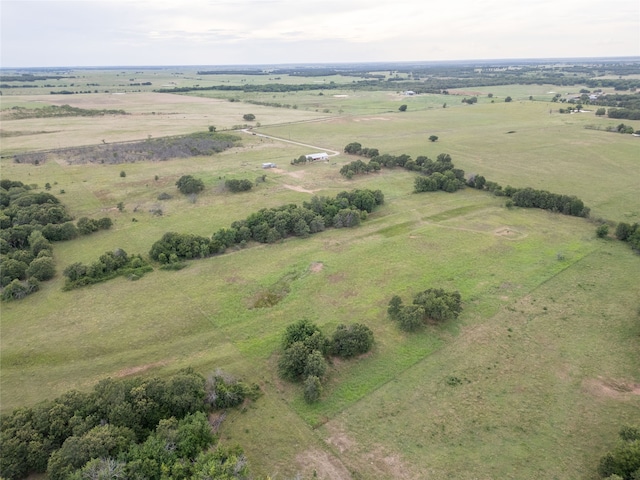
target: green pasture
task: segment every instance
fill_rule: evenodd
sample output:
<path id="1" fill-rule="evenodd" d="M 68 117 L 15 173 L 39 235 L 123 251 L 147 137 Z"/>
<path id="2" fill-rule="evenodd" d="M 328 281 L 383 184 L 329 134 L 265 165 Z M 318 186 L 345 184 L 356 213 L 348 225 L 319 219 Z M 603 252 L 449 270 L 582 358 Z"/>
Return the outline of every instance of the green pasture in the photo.
<path id="1" fill-rule="evenodd" d="M 296 238 L 269 245 L 252 244 L 215 257 L 194 261 L 178 272 L 156 270 L 133 282 L 123 278 L 64 293 L 61 273 L 24 301 L 2 304 L 0 401 L 2 412 L 57 396 L 71 388 L 87 389 L 106 376 L 167 375 L 189 365 L 205 375 L 218 367 L 260 385 L 264 395 L 244 409 L 230 412 L 221 429 L 223 442 L 243 445 L 255 475 L 334 479 L 450 478 L 593 479 L 599 457 L 613 446 L 620 425 L 638 422 L 639 304 L 640 258 L 620 241 L 596 238 L 594 222 L 542 211 L 504 208 L 504 198 L 469 189 L 453 193 L 412 194 L 414 174 L 398 169 L 346 180 L 338 173 L 341 166 L 357 158 L 341 154 L 321 163 L 292 167 L 290 160 L 311 151 L 309 147 L 239 132 L 241 145 L 214 156 L 130 164 L 70 165 L 59 155 L 39 165 L 15 164 L 6 152 L 49 148 L 43 134 L 2 138 L 2 177 L 51 188 L 75 217 L 112 218 L 114 228 L 53 247 L 59 273 L 72 262 L 90 263 L 105 251 L 122 248 L 129 253 L 145 253 L 167 231 L 208 235 L 259 209 L 308 200 L 313 194 L 331 196 L 348 189 L 382 189 L 386 202 L 356 229 L 328 230 L 307 239 Z M 353 140 L 386 153 L 435 156 L 450 152 L 457 167 L 500 183 L 577 195 L 598 215 L 615 221 L 638 222 L 640 203 L 634 181 L 638 158 L 638 138 L 583 128 L 590 123 L 615 123 L 587 114 L 559 115 L 556 104 L 528 100 L 527 91 L 506 93 L 513 101 L 462 105 L 457 95 L 397 98 L 384 91 L 340 98 L 308 92 L 279 99 L 300 105 L 298 109 L 280 109 L 210 98 L 152 94 L 118 95 L 138 122 L 88 118 L 3 126 L 3 130 L 59 129 L 68 145 L 99 143 L 112 129 L 129 139 L 206 130 L 207 125 L 225 126 L 250 111 L 262 125 L 257 132 L 337 151 Z M 277 378 L 277 359 L 281 335 L 287 325 L 302 318 L 315 322 L 329 335 L 339 323 L 362 322 L 374 330 L 375 348 L 362 358 L 333 362 L 319 404 L 306 405 L 300 388 Z M 386 316 L 387 301 L 396 293 L 408 303 L 416 292 L 432 287 L 460 290 L 465 306 L 459 320 L 410 334 L 401 332 Z M 192 202 L 178 193 L 174 182 L 186 173 L 202 179 L 207 189 Z M 253 308 L 254 299 L 274 285 L 286 286 L 287 295 L 272 308 Z M 266 175 L 250 192 L 231 194 L 222 188 L 226 178 L 255 178 Z M 278 169 L 261 169 L 262 162 L 278 163 Z M 343 114 L 321 113 L 340 105 Z M 399 102 L 409 104 L 408 112 L 397 112 Z M 169 200 L 157 200 L 161 192 L 174 196 Z"/>

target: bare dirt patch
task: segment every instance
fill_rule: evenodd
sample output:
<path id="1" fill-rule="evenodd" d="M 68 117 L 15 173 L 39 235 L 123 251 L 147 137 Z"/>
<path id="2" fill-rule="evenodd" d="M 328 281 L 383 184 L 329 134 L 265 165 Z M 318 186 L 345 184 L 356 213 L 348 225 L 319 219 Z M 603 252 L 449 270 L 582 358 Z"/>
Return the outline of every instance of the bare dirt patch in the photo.
<path id="1" fill-rule="evenodd" d="M 330 480 L 347 480 L 352 479 L 351 474 L 339 459 L 321 450 L 313 449 L 302 452 L 296 456 L 296 461 L 304 478 L 316 478 Z"/>
<path id="2" fill-rule="evenodd" d="M 325 265 L 321 262 L 312 262 L 309 267 L 309 270 L 313 273 L 317 273 L 323 270 L 324 266 Z"/>
<path id="3" fill-rule="evenodd" d="M 504 226 L 494 230 L 494 235 L 502 237 L 511 240 L 521 239 L 526 237 L 527 235 L 511 227 Z"/>
<path id="4" fill-rule="evenodd" d="M 296 186 L 285 184 L 282 186 L 288 189 L 302 193 L 306 193 L 313 194 L 318 190 L 309 190 L 299 186 Z"/>
<path id="5" fill-rule="evenodd" d="M 381 447 L 378 447 L 371 452 L 365 455 L 365 457 L 373 468 L 382 475 L 388 475 L 395 479 L 412 479 L 417 478 L 411 471 L 398 454 L 390 454 Z"/>
<path id="6" fill-rule="evenodd" d="M 387 121 L 391 119 L 384 117 L 365 117 L 363 118 L 354 119 L 355 122 L 366 121 Z"/>
<path id="7" fill-rule="evenodd" d="M 334 283 L 338 283 L 342 281 L 347 277 L 344 273 L 337 273 L 335 274 L 329 275 L 327 279 L 329 283 L 334 284 Z"/>
<path id="8" fill-rule="evenodd" d="M 341 454 L 356 447 L 357 443 L 352 439 L 343 431 L 334 424 L 332 423 L 327 423 L 326 428 L 329 434 L 329 436 L 325 439 L 326 443 L 327 443 L 336 447 Z"/>
<path id="9" fill-rule="evenodd" d="M 596 379 L 588 379 L 583 382 L 583 389 L 585 392 L 597 397 L 617 399 L 623 400 L 628 398 L 633 395 L 640 395 L 640 384 L 638 384 L 622 380 L 610 379 L 606 379 L 599 377 Z"/>
<path id="10" fill-rule="evenodd" d="M 297 170 L 299 171 L 284 172 L 283 170 L 283 173 L 285 173 L 291 177 L 300 179 L 304 177 L 305 176 L 305 172 L 302 170 Z"/>
<path id="11" fill-rule="evenodd" d="M 119 371 L 114 376 L 119 378 L 141 373 L 155 367 L 167 365 L 167 362 L 155 362 L 148 364 L 126 368 Z"/>

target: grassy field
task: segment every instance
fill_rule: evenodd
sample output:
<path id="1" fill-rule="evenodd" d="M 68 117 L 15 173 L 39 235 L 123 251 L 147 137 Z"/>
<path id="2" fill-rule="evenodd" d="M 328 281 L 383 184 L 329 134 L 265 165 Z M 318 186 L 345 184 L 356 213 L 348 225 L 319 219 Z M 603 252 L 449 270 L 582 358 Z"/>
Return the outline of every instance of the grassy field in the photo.
<path id="1" fill-rule="evenodd" d="M 242 145 L 211 157 L 121 165 L 67 165 L 62 155 L 37 166 L 13 163 L 6 153 L 200 131 L 211 125 L 229 129 L 251 110 L 262 124 L 258 132 L 338 151 L 354 140 L 392 154 L 428 155 L 449 152 L 456 166 L 506 185 L 527 186 L 580 196 L 596 216 L 632 223 L 640 219 L 640 200 L 634 180 L 638 159 L 638 138 L 583 128 L 590 123 L 616 123 L 590 114 L 558 115 L 555 104 L 527 99 L 552 90 L 546 86 L 493 89 L 495 104 L 484 97 L 476 106 L 461 105 L 458 95 L 408 97 L 382 92 L 290 95 L 276 100 L 299 105 L 298 109 L 265 107 L 221 99 L 155 94 L 11 97 L 18 105 L 44 100 L 91 108 L 124 108 L 133 118 L 95 118 L 3 122 L 3 131 L 59 131 L 2 138 L 2 177 L 42 186 L 47 182 L 74 216 L 112 217 L 113 229 L 54 246 L 58 271 L 73 262 L 90 262 L 115 247 L 143 255 L 167 231 L 208 235 L 256 210 L 357 188 L 382 189 L 387 202 L 356 229 L 326 231 L 307 239 L 291 239 L 273 245 L 255 245 L 197 262 L 178 272 L 154 271 L 136 282 L 121 279 L 65 293 L 61 274 L 25 301 L 2 304 L 0 401 L 3 412 L 56 396 L 71 388 L 87 389 L 106 376 L 169 374 L 188 365 L 205 374 L 220 368 L 260 384 L 265 395 L 243 410 L 230 412 L 221 431 L 223 442 L 243 445 L 255 474 L 281 478 L 372 479 L 376 478 L 493 479 L 594 479 L 598 458 L 614 444 L 618 427 L 640 419 L 640 311 L 640 258 L 620 241 L 597 239 L 593 222 L 542 211 L 504 208 L 504 199 L 470 189 L 454 193 L 412 194 L 414 175 L 399 169 L 347 180 L 337 173 L 352 158 L 340 154 L 328 162 L 295 167 L 288 161 L 310 151 L 306 147 L 242 133 Z M 329 333 L 340 323 L 363 322 L 374 331 L 376 342 L 370 355 L 333 363 L 320 404 L 306 405 L 299 387 L 282 381 L 275 375 L 279 343 L 284 327 L 301 318 L 311 319 Z M 408 301 L 415 292 L 436 286 L 461 291 L 465 309 L 458 321 L 412 334 L 402 333 L 386 316 L 387 301 L 396 293 Z M 207 189 L 192 203 L 178 193 L 174 181 L 187 173 L 203 179 Z M 252 308 L 254 299 L 269 287 L 286 282 L 289 293 L 273 308 Z M 250 192 L 232 195 L 222 188 L 225 178 L 254 178 L 268 176 Z M 278 163 L 278 169 L 262 170 L 262 162 Z M 174 195 L 171 200 L 158 201 L 160 192 Z M 500 102 L 501 95 L 513 95 L 515 102 Z M 400 102 L 409 104 L 408 112 L 397 112 Z M 426 140 L 431 133 L 440 136 L 436 144 Z M 161 207 L 162 217 L 148 212 Z"/>

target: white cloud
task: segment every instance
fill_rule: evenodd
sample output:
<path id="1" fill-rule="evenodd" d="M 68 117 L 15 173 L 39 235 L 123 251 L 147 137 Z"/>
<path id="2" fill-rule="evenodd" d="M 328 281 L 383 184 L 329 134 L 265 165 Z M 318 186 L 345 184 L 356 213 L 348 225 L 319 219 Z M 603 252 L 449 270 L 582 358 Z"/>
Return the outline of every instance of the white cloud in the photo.
<path id="1" fill-rule="evenodd" d="M 572 56 L 619 56 L 640 54 L 639 3 L 635 0 L 609 0 L 605 7 L 602 0 L 541 0 L 521 2 L 502 0 L 462 0 L 435 4 L 414 0 L 398 0 L 394 2 L 375 0 L 186 0 L 179 2 L 172 0 L 2 0 L 1 20 L 2 65 L 12 65 L 199 64 L 221 61 L 229 63 L 267 63 L 347 61 L 422 60 Z"/>

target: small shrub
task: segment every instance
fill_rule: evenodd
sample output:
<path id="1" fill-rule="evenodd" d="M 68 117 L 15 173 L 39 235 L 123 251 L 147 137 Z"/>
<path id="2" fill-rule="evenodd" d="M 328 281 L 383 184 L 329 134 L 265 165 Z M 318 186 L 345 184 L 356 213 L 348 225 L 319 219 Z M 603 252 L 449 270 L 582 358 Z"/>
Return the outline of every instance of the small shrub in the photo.
<path id="1" fill-rule="evenodd" d="M 322 385 L 320 379 L 316 376 L 308 376 L 304 383 L 304 398 L 306 402 L 310 404 L 317 402 L 320 398 L 322 391 Z"/>
<path id="2" fill-rule="evenodd" d="M 609 227 L 607 224 L 603 224 L 599 226 L 598 226 L 596 230 L 596 234 L 598 238 L 604 238 L 608 236 L 609 232 Z"/>

